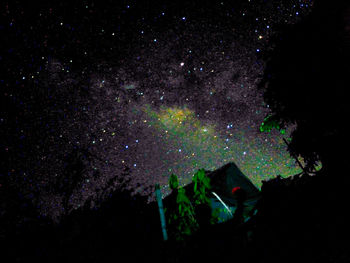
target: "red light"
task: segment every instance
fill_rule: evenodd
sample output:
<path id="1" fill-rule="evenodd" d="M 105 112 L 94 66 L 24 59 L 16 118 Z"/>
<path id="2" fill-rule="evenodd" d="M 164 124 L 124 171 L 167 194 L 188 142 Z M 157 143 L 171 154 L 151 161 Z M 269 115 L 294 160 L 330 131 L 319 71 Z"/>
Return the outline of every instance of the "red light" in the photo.
<path id="1" fill-rule="evenodd" d="M 232 190 L 232 194 L 236 194 L 234 193 L 238 190 L 242 188 L 240 187 L 234 187 Z"/>

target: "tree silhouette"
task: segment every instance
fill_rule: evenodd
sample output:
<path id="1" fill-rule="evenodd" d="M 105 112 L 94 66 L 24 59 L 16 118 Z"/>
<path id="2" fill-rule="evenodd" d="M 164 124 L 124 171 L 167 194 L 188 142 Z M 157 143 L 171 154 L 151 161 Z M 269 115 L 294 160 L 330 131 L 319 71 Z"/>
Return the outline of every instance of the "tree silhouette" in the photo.
<path id="1" fill-rule="evenodd" d="M 321 0 L 316 2 L 310 15 L 297 24 L 281 27 L 278 33 L 271 39 L 274 47 L 262 56 L 266 63 L 266 68 L 259 86 L 264 92 L 264 100 L 271 108 L 274 118 L 279 121 L 281 128 L 288 124 L 294 123 L 298 126 L 292 134 L 292 139 L 289 149 L 291 153 L 302 156 L 306 163 L 306 168 L 311 169 L 318 161 L 322 161 L 323 171 L 330 169 L 334 170 L 344 165 L 343 150 L 347 132 L 345 125 L 349 110 L 347 106 L 348 101 L 345 92 L 349 85 L 349 66 L 347 62 L 349 58 L 350 48 L 348 39 L 349 35 L 349 3 L 345 1 L 339 1 L 332 3 Z"/>
<path id="2" fill-rule="evenodd" d="M 71 151 L 66 157 L 65 163 L 65 167 L 63 173 L 58 178 L 54 187 L 57 193 L 63 194 L 62 204 L 67 214 L 71 207 L 70 198 L 74 191 L 82 182 L 85 177 L 86 170 L 90 157 L 87 152 L 81 149 L 77 148 Z"/>

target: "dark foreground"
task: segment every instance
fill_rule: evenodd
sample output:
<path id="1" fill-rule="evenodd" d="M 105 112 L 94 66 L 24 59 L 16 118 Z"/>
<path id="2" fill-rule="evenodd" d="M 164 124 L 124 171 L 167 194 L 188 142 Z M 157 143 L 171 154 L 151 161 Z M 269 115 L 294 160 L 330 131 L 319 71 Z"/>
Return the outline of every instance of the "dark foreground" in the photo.
<path id="1" fill-rule="evenodd" d="M 237 226 L 233 221 L 207 227 L 182 242 L 168 241 L 163 243 L 157 204 L 144 205 L 147 199 L 139 196 L 131 197 L 127 191 L 117 192 L 97 210 L 82 208 L 64 219 L 60 225 L 54 225 L 48 219 L 39 218 L 30 207 L 12 211 L 7 207 L 6 213 L 2 213 L 1 246 L 0 246 L 2 262 L 62 262 L 66 261 L 85 262 L 138 262 L 216 262 L 221 261 L 254 262 L 350 262 L 348 247 L 349 243 L 349 220 L 346 215 L 348 205 L 346 201 L 346 183 L 340 180 L 330 179 L 324 175 L 320 174 L 316 176 L 304 176 L 285 179 L 276 178 L 263 184 L 262 197 L 258 206 L 258 213 L 244 225 Z M 11 216 L 13 220 L 19 213 L 23 213 L 21 223 L 16 225 L 11 223 Z"/>

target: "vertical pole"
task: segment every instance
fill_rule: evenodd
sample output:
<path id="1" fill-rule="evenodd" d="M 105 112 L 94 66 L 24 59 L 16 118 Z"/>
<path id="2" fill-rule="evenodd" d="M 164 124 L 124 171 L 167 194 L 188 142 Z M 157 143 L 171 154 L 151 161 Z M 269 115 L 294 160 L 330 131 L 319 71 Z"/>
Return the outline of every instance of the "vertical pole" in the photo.
<path id="1" fill-rule="evenodd" d="M 168 240 L 166 228 L 166 224 L 164 212 L 162 198 L 160 190 L 160 188 L 159 184 L 155 184 L 156 196 L 159 209 L 160 217 L 161 224 L 163 236 L 164 241 Z"/>

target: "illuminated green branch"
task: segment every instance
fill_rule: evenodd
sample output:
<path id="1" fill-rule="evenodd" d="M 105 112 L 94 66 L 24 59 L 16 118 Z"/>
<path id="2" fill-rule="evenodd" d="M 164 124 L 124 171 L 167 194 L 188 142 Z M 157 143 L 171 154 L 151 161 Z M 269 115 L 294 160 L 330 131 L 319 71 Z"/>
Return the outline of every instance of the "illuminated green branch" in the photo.
<path id="1" fill-rule="evenodd" d="M 285 129 L 283 129 L 281 128 L 281 124 L 279 123 L 277 117 L 273 115 L 268 115 L 268 116 L 264 118 L 264 120 L 261 125 L 260 127 L 260 131 L 263 132 L 269 132 L 274 128 L 275 128 L 280 131 L 281 134 L 285 134 Z"/>

